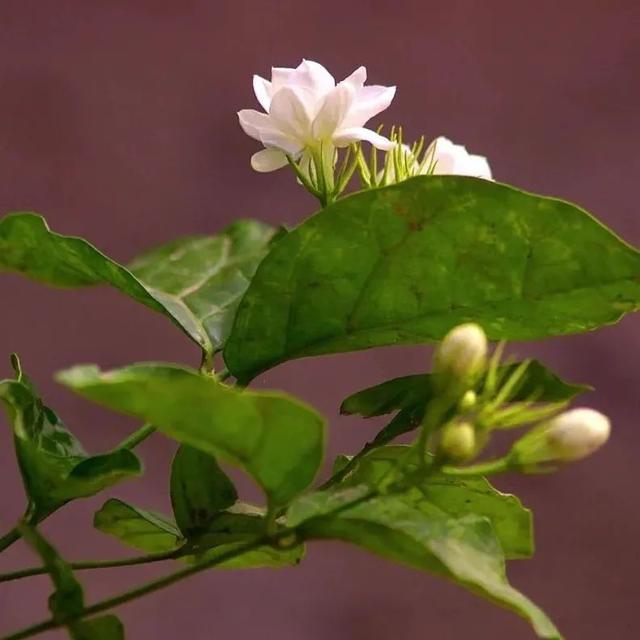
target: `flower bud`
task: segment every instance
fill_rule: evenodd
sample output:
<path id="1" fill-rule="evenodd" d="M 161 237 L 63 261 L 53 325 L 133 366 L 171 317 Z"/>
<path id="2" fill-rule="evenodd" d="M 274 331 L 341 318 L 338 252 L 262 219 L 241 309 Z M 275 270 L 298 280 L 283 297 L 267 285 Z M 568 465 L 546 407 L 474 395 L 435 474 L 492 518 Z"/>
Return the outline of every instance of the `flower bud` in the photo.
<path id="1" fill-rule="evenodd" d="M 568 462 L 581 459 L 591 454 L 604 445 L 610 434 L 610 421 L 606 416 L 597 411 L 587 408 L 577 408 L 563 413 L 537 426 L 515 443 L 511 453 L 519 464 L 527 465 L 545 462 Z"/>
<path id="2" fill-rule="evenodd" d="M 460 410 L 464 412 L 469 411 L 475 407 L 477 402 L 477 395 L 475 391 L 471 390 L 467 390 L 463 395 L 460 401 L 459 406 Z"/>
<path id="3" fill-rule="evenodd" d="M 473 425 L 468 422 L 451 422 L 445 426 L 441 434 L 439 450 L 446 459 L 457 462 L 462 462 L 471 459 L 475 453 L 476 447 L 475 429 Z"/>
<path id="4" fill-rule="evenodd" d="M 447 334 L 438 348 L 435 355 L 435 370 L 461 379 L 469 379 L 480 373 L 485 366 L 488 347 L 486 335 L 479 325 L 472 323 L 467 323 L 455 327 Z"/>

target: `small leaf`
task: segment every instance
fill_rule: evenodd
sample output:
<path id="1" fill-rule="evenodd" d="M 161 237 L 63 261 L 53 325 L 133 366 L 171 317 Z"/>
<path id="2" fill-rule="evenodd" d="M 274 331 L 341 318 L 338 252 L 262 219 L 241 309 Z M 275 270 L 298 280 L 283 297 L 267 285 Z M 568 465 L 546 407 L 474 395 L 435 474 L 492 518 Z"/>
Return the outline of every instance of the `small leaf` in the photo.
<path id="1" fill-rule="evenodd" d="M 616 321 L 624 314 L 640 308 L 640 254 L 579 207 L 559 200 L 537 196 L 491 181 L 452 175 L 417 177 L 389 187 L 361 192 L 341 199 L 305 221 L 276 244 L 259 267 L 239 307 L 225 351 L 226 366 L 242 384 L 276 364 L 292 359 L 389 345 L 420 344 L 441 339 L 454 326 L 471 320 L 480 324 L 491 339 L 526 340 L 587 331 Z"/>
<path id="2" fill-rule="evenodd" d="M 321 463 L 323 452 L 324 423 L 321 417 L 310 407 L 282 393 L 238 390 L 217 382 L 214 378 L 200 375 L 195 371 L 175 366 L 146 363 L 104 373 L 94 366 L 81 366 L 59 373 L 58 380 L 82 395 L 111 409 L 141 418 L 176 440 L 244 468 L 264 490 L 272 506 L 285 505 L 312 482 Z"/>
<path id="3" fill-rule="evenodd" d="M 124 628 L 120 620 L 114 615 L 106 615 L 101 617 L 76 622 L 71 625 L 71 636 L 73 640 L 125 640 Z"/>
<path id="4" fill-rule="evenodd" d="M 34 527 L 24 524 L 20 528 L 23 538 L 32 549 L 38 554 L 54 585 L 55 590 L 49 599 L 49 608 L 56 622 L 64 624 L 81 614 L 84 608 L 83 590 L 80 584 L 75 578 L 71 569 L 49 542 Z"/>
<path id="5" fill-rule="evenodd" d="M 418 491 L 411 491 L 406 494 L 418 508 L 423 508 L 430 513 L 435 508 L 451 516 L 479 515 L 487 517 L 491 522 L 496 535 L 507 558 L 511 559 L 532 557 L 534 549 L 532 512 L 523 506 L 521 502 L 516 496 L 498 491 L 483 477 L 463 478 L 434 473 L 422 482 L 416 480 Z M 356 466 L 343 481 L 343 485 L 359 487 L 364 483 L 370 486 L 376 486 L 404 458 L 409 447 L 400 445 L 382 447 L 371 452 L 358 461 Z M 407 471 L 415 470 L 415 464 L 407 466 Z"/>
<path id="6" fill-rule="evenodd" d="M 136 508 L 118 499 L 109 499 L 94 516 L 94 525 L 97 530 L 115 537 L 127 545 L 149 553 L 162 553 L 176 550 L 184 544 L 184 540 L 175 524 L 160 514 Z"/>
<path id="7" fill-rule="evenodd" d="M 237 499 L 237 492 L 232 482 L 219 466 L 214 457 L 199 450 L 182 444 L 173 459 L 170 484 L 171 490 L 171 500 L 175 519 L 182 533 L 187 537 L 204 529 L 218 513 L 233 505 Z"/>
<path id="8" fill-rule="evenodd" d="M 51 286 L 72 288 L 103 284 L 109 285 L 144 305 L 168 317 L 208 354 L 222 347 L 225 340 L 239 301 L 261 259 L 267 251 L 276 230 L 259 222 L 249 220 L 236 222 L 216 236 L 203 236 L 184 238 L 152 250 L 133 261 L 130 270 L 104 255 L 84 239 L 52 233 L 43 217 L 34 213 L 20 212 L 9 214 L 0 220 L 0 271 L 13 271 Z"/>
<path id="9" fill-rule="evenodd" d="M 163 515 L 141 509 L 112 498 L 95 514 L 94 525 L 99 531 L 114 536 L 127 545 L 147 553 L 163 553 L 176 552 L 176 557 L 191 563 L 203 562 L 214 558 L 240 547 L 264 533 L 265 521 L 262 512 L 239 504 L 234 507 L 235 511 L 221 512 L 210 522 L 207 529 L 188 539 L 184 538 L 174 523 Z M 299 544 L 282 550 L 266 544 L 222 563 L 215 568 L 237 569 L 265 567 L 280 567 L 299 563 L 304 553 L 303 545 Z"/>
<path id="10" fill-rule="evenodd" d="M 433 374 L 416 374 L 393 379 L 358 392 L 345 399 L 341 406 L 341 413 L 350 415 L 357 414 L 367 417 L 378 416 L 400 410 L 426 406 L 436 394 Z M 538 401 L 551 403 L 571 400 L 577 395 L 591 389 L 588 385 L 569 383 L 565 382 L 539 362 L 532 359 L 526 369 L 523 380 L 510 401 L 525 401 L 533 396 Z M 515 363 L 501 366 L 498 374 L 507 378 L 521 363 Z M 478 392 L 482 388 L 484 381 L 480 380 L 477 386 Z"/>
<path id="11" fill-rule="evenodd" d="M 0 380 L 0 398 L 5 404 L 13 429 L 16 453 L 34 520 L 39 521 L 72 499 L 90 496 L 122 480 L 142 474 L 141 461 L 129 450 L 119 450 L 95 456 L 88 455 L 79 442 L 65 427 L 54 412 L 43 404 L 31 382 L 23 375 L 18 359 L 14 356 L 12 360 L 19 380 Z"/>
<path id="12" fill-rule="evenodd" d="M 394 561 L 447 578 L 474 592 L 517 613 L 529 621 L 539 637 L 548 640 L 559 640 L 561 635 L 543 611 L 507 582 L 502 551 L 488 519 L 474 515 L 451 517 L 435 509 L 428 514 L 401 495 L 390 495 L 375 497 L 365 501 L 354 500 L 355 505 L 350 508 L 341 503 L 339 511 L 332 514 L 327 512 L 327 496 L 320 492 L 300 497 L 290 508 L 290 513 L 300 512 L 300 503 L 304 503 L 305 519 L 298 526 L 304 538 L 311 539 L 338 539 L 358 545 Z M 340 492 L 345 491 L 352 495 L 356 488 L 350 487 L 332 493 L 334 501 L 340 502 Z M 313 505 L 319 506 L 314 514 Z"/>

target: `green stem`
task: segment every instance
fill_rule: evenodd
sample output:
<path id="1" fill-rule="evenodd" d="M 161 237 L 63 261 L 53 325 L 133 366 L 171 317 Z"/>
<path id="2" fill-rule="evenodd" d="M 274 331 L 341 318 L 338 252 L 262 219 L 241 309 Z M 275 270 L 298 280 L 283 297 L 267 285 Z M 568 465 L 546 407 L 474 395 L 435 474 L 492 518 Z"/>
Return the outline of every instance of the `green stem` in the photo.
<path id="1" fill-rule="evenodd" d="M 472 476 L 483 476 L 497 474 L 506 472 L 510 470 L 512 466 L 508 458 L 502 458 L 465 467 L 459 467 L 443 466 L 440 470 L 444 475 L 465 477 Z"/>
<path id="2" fill-rule="evenodd" d="M 145 424 L 129 436 L 118 445 L 117 449 L 133 449 L 155 432 L 157 430 L 152 424 Z"/>
<path id="3" fill-rule="evenodd" d="M 14 528 L 0 538 L 0 553 L 6 549 L 18 540 L 20 539 L 21 535 L 16 526 Z"/>
<path id="4" fill-rule="evenodd" d="M 179 556 L 175 549 L 170 552 L 167 552 L 114 560 L 77 562 L 69 564 L 70 568 L 78 571 L 95 569 L 112 568 L 140 565 L 169 560 L 178 558 Z M 0 583 L 12 581 L 33 576 L 46 574 L 47 570 L 43 567 L 34 567 L 0 575 Z"/>
<path id="5" fill-rule="evenodd" d="M 275 541 L 265 536 L 257 539 L 240 547 L 231 550 L 207 561 L 199 564 L 193 565 L 144 584 L 139 587 L 99 602 L 86 608 L 75 620 L 80 620 L 108 610 L 125 603 L 139 598 L 169 586 L 191 576 L 220 564 L 254 549 L 268 542 Z M 1 640 L 21 640 L 38 634 L 45 631 L 61 627 L 65 624 L 50 619 L 20 630 L 13 634 L 6 636 Z"/>

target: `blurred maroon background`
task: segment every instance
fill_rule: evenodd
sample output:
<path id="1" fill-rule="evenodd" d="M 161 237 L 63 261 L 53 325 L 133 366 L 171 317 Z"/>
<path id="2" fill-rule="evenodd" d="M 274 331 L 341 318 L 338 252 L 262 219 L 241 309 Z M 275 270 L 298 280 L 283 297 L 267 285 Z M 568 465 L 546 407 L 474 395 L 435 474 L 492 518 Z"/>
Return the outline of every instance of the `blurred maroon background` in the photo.
<path id="1" fill-rule="evenodd" d="M 270 65 L 293 66 L 304 56 L 324 63 L 339 79 L 364 63 L 372 82 L 398 85 L 398 94 L 384 121 L 404 124 L 408 134 L 446 135 L 489 157 L 496 178 L 538 192 L 560 196 L 581 203 L 633 244 L 640 244 L 636 190 L 640 167 L 638 115 L 640 91 L 640 8 L 635 0 L 544 2 L 325 1 L 69 0 L 3 0 L 0 9 L 0 212 L 28 208 L 45 214 L 54 230 L 86 237 L 115 259 L 127 260 L 145 248 L 183 234 L 215 232 L 239 215 L 295 225 L 316 205 L 285 170 L 267 176 L 251 173 L 248 157 L 259 147 L 241 132 L 234 112 L 257 105 L 251 91 L 251 74 L 268 75 Z M 633 638 L 638 592 L 640 517 L 638 506 L 639 400 L 638 319 L 630 317 L 597 333 L 517 346 L 519 354 L 540 356 L 568 378 L 597 385 L 588 403 L 612 415 L 615 433 L 605 451 L 552 477 L 503 478 L 499 486 L 517 491 L 536 513 L 538 556 L 512 565 L 511 579 L 550 613 L 569 639 Z M 278 638 L 282 640 L 410 640 L 427 637 L 519 640 L 533 637 L 523 622 L 455 587 L 340 544 L 314 544 L 302 566 L 281 571 L 211 572 L 120 609 L 130 638 Z M 15 349 L 49 401 L 93 452 L 112 446 L 136 425 L 88 404 L 51 382 L 52 372 L 78 362 L 96 362 L 106 367 L 150 359 L 197 363 L 195 348 L 168 321 L 111 290 L 55 291 L 14 276 L 1 275 L 0 375 L 9 375 L 8 354 Z M 331 421 L 330 453 L 355 450 L 378 425 L 336 415 L 341 398 L 360 387 L 426 367 L 428 351 L 403 347 L 287 364 L 261 377 L 259 386 L 285 388 L 316 404 Z M 131 552 L 91 529 L 91 517 L 104 496 L 70 505 L 43 526 L 64 554 L 73 559 L 125 556 Z M 148 508 L 167 510 L 167 471 L 174 445 L 158 435 L 140 447 L 148 470 L 142 481 L 116 487 L 112 493 Z M 0 636 L 45 616 L 49 581 L 44 577 L 1 586 Z M 2 415 L 0 526 L 9 529 L 24 503 L 5 419 Z M 91 602 L 169 568 L 113 569 L 83 574 Z M 37 561 L 20 543 L 0 559 L 0 571 Z"/>

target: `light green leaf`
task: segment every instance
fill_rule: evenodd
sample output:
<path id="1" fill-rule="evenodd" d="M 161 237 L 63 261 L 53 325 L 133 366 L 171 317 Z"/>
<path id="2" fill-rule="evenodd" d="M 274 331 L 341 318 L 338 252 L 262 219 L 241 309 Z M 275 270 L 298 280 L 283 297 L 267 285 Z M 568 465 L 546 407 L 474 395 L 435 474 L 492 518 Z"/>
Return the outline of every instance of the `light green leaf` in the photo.
<path id="1" fill-rule="evenodd" d="M 436 473 L 423 480 L 416 480 L 415 490 L 407 492 L 406 499 L 430 514 L 434 508 L 453 517 L 460 517 L 466 515 L 479 515 L 487 517 L 491 522 L 496 535 L 507 558 L 511 559 L 531 557 L 534 552 L 533 524 L 531 511 L 523 506 L 520 500 L 515 495 L 503 493 L 494 488 L 485 478 L 479 477 L 466 478 L 452 477 Z M 404 458 L 409 447 L 402 445 L 380 447 L 361 458 L 342 482 L 343 486 L 376 486 Z M 415 465 L 407 465 L 408 470 L 415 470 Z"/>
<path id="2" fill-rule="evenodd" d="M 254 220 L 241 220 L 233 223 L 217 235 L 185 237 L 151 250 L 137 258 L 128 266 L 131 272 L 142 281 L 151 293 L 165 303 L 170 301 L 172 307 L 184 306 L 200 326 L 199 334 L 207 336 L 214 350 L 220 349 L 228 336 L 237 306 L 276 232 L 272 227 Z"/>
<path id="3" fill-rule="evenodd" d="M 161 514 L 137 508 L 117 499 L 109 499 L 94 516 L 94 527 L 101 532 L 114 536 L 129 546 L 150 553 L 162 553 L 169 552 L 179 549 L 184 543 L 181 533 L 174 523 Z"/>
<path id="4" fill-rule="evenodd" d="M 625 313 L 640 307 L 640 254 L 581 209 L 564 201 L 532 195 L 495 182 L 458 176 L 422 176 L 385 188 L 363 192 L 344 198 L 310 218 L 277 243 L 260 266 L 239 307 L 224 355 L 229 370 L 243 383 L 270 367 L 294 358 L 398 344 L 417 344 L 441 339 L 449 329 L 462 322 L 475 321 L 482 325 L 491 339 L 523 340 L 586 331 L 618 320 Z"/>
<path id="5" fill-rule="evenodd" d="M 271 505 L 285 505 L 312 482 L 321 463 L 323 452 L 324 423 L 321 417 L 310 407 L 284 394 L 273 392 L 255 392 L 235 389 L 194 371 L 176 366 L 157 364 L 133 366 L 104 373 L 94 366 L 79 366 L 57 375 L 60 381 L 80 394 L 114 410 L 141 418 L 176 440 L 244 468 L 264 490 Z"/>
<path id="6" fill-rule="evenodd" d="M 115 615 L 106 615 L 96 618 L 75 622 L 71 627 L 71 636 L 73 640 L 125 640 L 124 628 L 120 620 Z"/>
<path id="7" fill-rule="evenodd" d="M 52 286 L 68 288 L 107 284 L 146 306 L 167 316 L 208 354 L 221 347 L 227 335 L 239 298 L 244 292 L 255 269 L 267 250 L 270 241 L 276 232 L 273 228 L 255 221 L 238 221 L 216 236 L 202 236 L 183 238 L 172 243 L 152 250 L 135 260 L 129 270 L 106 256 L 85 240 L 53 233 L 42 217 L 34 213 L 21 212 L 8 215 L 0 220 L 0 271 L 13 271 Z"/>
<path id="8" fill-rule="evenodd" d="M 214 457 L 197 449 L 181 444 L 172 463 L 170 487 L 171 499 L 175 519 L 182 533 L 187 537 L 206 529 L 211 520 L 220 512 L 234 504 L 237 499 L 237 492 L 232 482 L 220 468 Z"/>
<path id="9" fill-rule="evenodd" d="M 358 414 L 368 418 L 406 409 L 425 407 L 437 393 L 433 374 L 416 374 L 393 379 L 358 392 L 345 399 L 341 406 L 341 413 L 349 415 Z M 525 372 L 522 381 L 508 401 L 525 401 L 535 396 L 536 401 L 552 403 L 567 401 L 592 388 L 586 385 L 565 382 L 539 362 L 531 359 Z M 521 364 L 514 363 L 499 367 L 498 375 L 504 379 L 508 378 Z M 484 381 L 480 380 L 477 385 L 477 390 L 481 391 Z"/>
<path id="10" fill-rule="evenodd" d="M 38 522 L 64 504 L 74 499 L 93 495 L 118 482 L 141 474 L 142 468 L 140 461 L 132 451 L 122 449 L 99 455 L 91 456 L 86 453 L 80 443 L 65 427 L 54 412 L 43 404 L 32 384 L 22 372 L 17 356 L 13 356 L 12 360 L 16 372 L 17 380 L 0 380 L 0 398 L 6 407 L 13 429 L 15 448 L 33 519 Z"/>
<path id="11" fill-rule="evenodd" d="M 357 502 L 352 508 L 341 505 L 340 510 L 331 514 L 327 512 L 327 496 L 319 493 L 302 496 L 290 509 L 294 512 L 301 507 L 296 503 L 305 502 L 305 520 L 299 524 L 299 530 L 306 539 L 338 539 L 358 545 L 394 561 L 447 578 L 476 593 L 515 612 L 528 620 L 539 637 L 549 640 L 559 640 L 561 635 L 542 610 L 510 585 L 506 578 L 503 553 L 488 518 L 472 515 L 452 518 L 435 510 L 428 513 L 400 495 L 385 495 Z M 314 515 L 312 504 L 317 501 L 319 511 Z M 354 494 L 354 486 L 341 490 Z M 333 500 L 339 500 L 339 492 L 335 492 Z"/>

